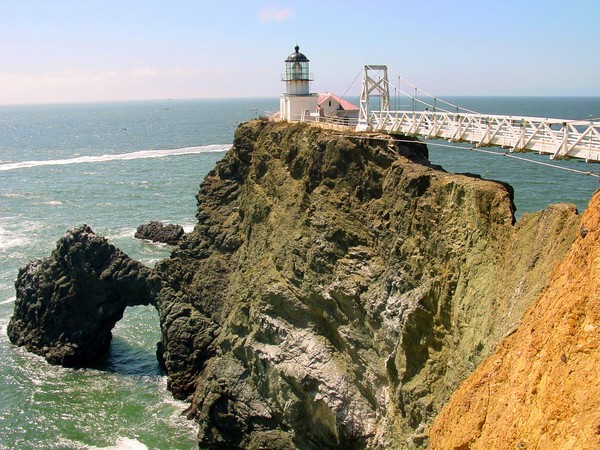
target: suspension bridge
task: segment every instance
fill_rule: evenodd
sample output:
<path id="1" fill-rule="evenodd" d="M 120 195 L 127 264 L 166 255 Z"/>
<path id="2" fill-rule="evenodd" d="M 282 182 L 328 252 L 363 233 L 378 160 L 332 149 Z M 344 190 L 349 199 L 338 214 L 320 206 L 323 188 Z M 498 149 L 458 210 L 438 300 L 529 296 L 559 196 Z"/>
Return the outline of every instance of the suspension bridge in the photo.
<path id="1" fill-rule="evenodd" d="M 387 65 L 364 65 L 359 115 L 355 131 L 370 131 L 419 137 L 426 139 L 443 139 L 455 143 L 466 142 L 478 147 L 494 146 L 508 148 L 510 152 L 531 151 L 549 155 L 553 159 L 576 158 L 591 162 L 600 162 L 600 119 L 574 120 L 484 114 L 469 110 L 439 99 L 421 91 L 425 96 L 418 97 L 419 89 L 407 80 L 403 80 L 414 88 L 414 96 L 389 83 Z M 412 100 L 412 108 L 408 110 L 392 110 L 390 103 L 390 87 Z M 376 110 L 371 107 L 374 98 L 379 98 L 379 108 Z"/>

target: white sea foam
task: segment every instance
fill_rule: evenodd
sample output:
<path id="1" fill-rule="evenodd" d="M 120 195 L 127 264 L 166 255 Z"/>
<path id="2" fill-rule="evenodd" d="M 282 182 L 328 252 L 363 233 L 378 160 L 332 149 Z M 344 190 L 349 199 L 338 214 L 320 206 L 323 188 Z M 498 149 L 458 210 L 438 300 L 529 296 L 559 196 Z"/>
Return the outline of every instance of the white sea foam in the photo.
<path id="1" fill-rule="evenodd" d="M 14 296 L 11 297 L 5 300 L 0 301 L 0 305 L 3 305 L 13 303 L 16 299 L 16 297 Z"/>
<path id="2" fill-rule="evenodd" d="M 123 437 L 118 437 L 115 442 L 115 445 L 105 447 L 89 446 L 74 440 L 63 438 L 59 439 L 58 443 L 61 447 L 84 450 L 148 450 L 148 447 L 144 444 L 134 439 Z"/>
<path id="3" fill-rule="evenodd" d="M 135 233 L 137 229 L 135 228 L 126 227 L 118 230 L 108 235 L 109 240 L 111 240 L 129 238 L 133 239 Z"/>
<path id="4" fill-rule="evenodd" d="M 42 205 L 55 206 L 63 205 L 64 203 L 61 201 L 54 200 L 50 200 L 41 203 Z"/>
<path id="5" fill-rule="evenodd" d="M 104 447 L 88 447 L 88 449 L 93 450 L 147 450 L 148 448 L 147 446 L 137 440 L 124 437 L 117 437 L 116 441 L 114 446 Z"/>
<path id="6" fill-rule="evenodd" d="M 16 247 L 23 247 L 29 244 L 32 240 L 31 233 L 40 229 L 40 224 L 32 221 L 16 222 L 13 217 L 2 218 L 0 225 L 0 253 L 4 253 Z"/>
<path id="7" fill-rule="evenodd" d="M 0 252 L 4 253 L 11 249 L 15 247 L 22 247 L 28 244 L 31 240 L 24 236 L 13 236 L 7 237 L 5 233 L 0 233 Z"/>
<path id="8" fill-rule="evenodd" d="M 156 380 L 158 383 L 160 396 L 163 405 L 168 407 L 166 408 L 172 412 L 165 419 L 170 426 L 177 429 L 182 433 L 187 434 L 191 440 L 194 440 L 198 431 L 196 422 L 187 418 L 182 412 L 189 407 L 189 404 L 184 401 L 175 399 L 167 388 L 167 376 L 162 376 Z"/>
<path id="9" fill-rule="evenodd" d="M 4 318 L 0 319 L 0 333 L 3 338 L 7 336 L 7 328 L 9 321 L 9 317 L 2 317 Z"/>
<path id="10" fill-rule="evenodd" d="M 5 171 L 45 166 L 93 163 L 100 162 L 123 160 L 158 158 L 193 154 L 217 152 L 223 152 L 229 149 L 230 145 L 215 144 L 195 147 L 188 147 L 172 149 L 152 150 L 146 150 L 127 153 L 115 154 L 108 154 L 96 156 L 84 156 L 65 159 L 47 160 L 37 160 L 0 164 L 0 171 Z"/>

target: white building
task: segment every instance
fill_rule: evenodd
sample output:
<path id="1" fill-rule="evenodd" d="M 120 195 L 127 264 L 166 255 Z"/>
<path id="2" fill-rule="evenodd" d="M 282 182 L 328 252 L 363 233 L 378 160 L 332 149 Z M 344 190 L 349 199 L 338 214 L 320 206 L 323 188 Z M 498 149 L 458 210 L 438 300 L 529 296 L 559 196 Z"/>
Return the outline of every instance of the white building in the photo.
<path id="1" fill-rule="evenodd" d="M 331 118 L 354 119 L 358 119 L 359 111 L 359 107 L 347 101 L 332 93 L 324 92 L 326 93 L 319 93 L 317 98 L 318 110 L 321 118 Z"/>
<path id="2" fill-rule="evenodd" d="M 340 123 L 347 123 L 352 119 L 358 119 L 359 108 L 351 103 L 332 93 L 310 93 L 310 83 L 313 79 L 309 71 L 309 60 L 305 55 L 299 52 L 299 46 L 295 46 L 295 51 L 285 60 L 286 70 L 282 77 L 286 84 L 286 92 L 280 95 L 280 111 L 273 116 L 273 118 L 289 122 L 296 121 L 302 122 L 324 120 Z"/>
<path id="3" fill-rule="evenodd" d="M 299 52 L 299 46 L 296 45 L 295 50 L 285 61 L 286 65 L 286 70 L 282 77 L 282 81 L 286 82 L 286 92 L 280 95 L 280 119 L 288 121 L 301 121 L 314 120 L 317 114 L 317 93 L 310 93 L 310 81 L 313 81 L 309 72 L 309 61 L 305 55 Z"/>

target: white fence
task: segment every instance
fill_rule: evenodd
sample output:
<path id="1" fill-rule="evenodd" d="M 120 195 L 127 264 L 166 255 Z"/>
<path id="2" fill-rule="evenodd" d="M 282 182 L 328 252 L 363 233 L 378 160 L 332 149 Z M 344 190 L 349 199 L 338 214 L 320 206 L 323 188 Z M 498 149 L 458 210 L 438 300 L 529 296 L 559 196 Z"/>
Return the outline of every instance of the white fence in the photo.
<path id="1" fill-rule="evenodd" d="M 316 124 L 324 128 L 345 131 L 353 131 L 356 129 L 358 122 L 358 118 L 350 118 L 334 116 L 324 116 L 309 114 L 304 114 L 300 115 L 291 115 L 291 122 L 311 123 Z"/>

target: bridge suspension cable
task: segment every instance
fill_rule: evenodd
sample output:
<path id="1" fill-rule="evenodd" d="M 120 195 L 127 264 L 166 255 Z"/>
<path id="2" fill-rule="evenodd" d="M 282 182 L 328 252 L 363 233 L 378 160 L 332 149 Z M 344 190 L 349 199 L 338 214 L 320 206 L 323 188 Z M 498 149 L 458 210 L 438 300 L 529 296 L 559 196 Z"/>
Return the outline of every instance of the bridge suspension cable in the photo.
<path id="1" fill-rule="evenodd" d="M 512 154 L 508 152 L 499 152 L 471 146 L 469 147 L 452 144 L 446 144 L 439 142 L 426 142 L 428 146 L 433 146 L 450 148 L 460 150 L 464 150 L 477 152 L 516 159 L 522 161 L 553 168 L 555 169 L 567 171 L 593 177 L 600 181 L 600 175 L 591 171 L 585 171 L 571 168 L 534 160 Z M 415 140 L 396 138 L 398 137 L 392 137 L 393 142 L 402 143 L 414 144 Z M 356 139 L 370 139 L 373 137 L 369 135 L 363 137 L 355 135 L 346 135 L 346 137 Z"/>
<path id="2" fill-rule="evenodd" d="M 391 70 L 390 70 L 397 78 L 398 80 L 403 82 L 415 90 L 415 100 L 435 110 L 447 112 L 463 112 L 475 114 L 480 114 L 479 112 L 468 109 L 444 100 L 425 91 L 417 86 L 413 83 L 400 75 Z M 433 105 L 424 101 L 419 101 L 417 96 L 419 92 L 423 94 L 427 97 L 433 100 Z M 401 90 L 399 86 L 395 86 L 390 82 L 390 86 L 412 99 L 412 95 Z M 438 101 L 444 105 L 451 107 L 453 111 L 438 106 Z"/>
<path id="3" fill-rule="evenodd" d="M 512 154 L 508 152 L 498 152 L 475 147 L 466 147 L 448 144 L 439 143 L 435 142 L 436 143 L 428 143 L 428 145 L 435 146 L 459 149 L 484 153 L 499 156 L 507 157 L 531 163 L 554 168 L 556 169 L 568 171 L 597 178 L 600 182 L 600 174 L 593 173 L 592 171 L 584 171 L 548 163 L 541 161 L 537 161 Z M 406 140 L 405 142 L 414 142 Z"/>
<path id="4" fill-rule="evenodd" d="M 341 97 L 343 99 L 344 99 L 349 90 L 350 90 L 356 81 L 360 76 L 362 73 L 362 71 L 359 71 L 356 76 L 352 82 L 348 87 Z"/>

